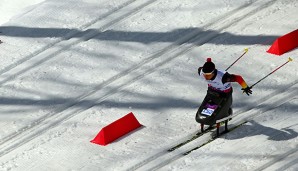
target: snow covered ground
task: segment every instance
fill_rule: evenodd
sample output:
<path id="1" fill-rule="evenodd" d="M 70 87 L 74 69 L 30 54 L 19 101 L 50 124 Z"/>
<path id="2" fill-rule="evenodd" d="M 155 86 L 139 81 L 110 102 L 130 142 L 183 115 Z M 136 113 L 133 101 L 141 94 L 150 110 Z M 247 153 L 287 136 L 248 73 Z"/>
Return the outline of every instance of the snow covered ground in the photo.
<path id="1" fill-rule="evenodd" d="M 265 52 L 277 37 L 298 29 L 298 0 L 293 0 L 214 0 L 206 1 L 200 0 L 168 1 L 156 0 L 120 0 L 116 1 L 74 0 L 65 1 L 55 0 L 35 0 L 17 1 L 0 0 L 0 38 L 4 43 L 0 44 L 0 170 L 163 170 L 298 170 L 298 87 L 297 48 L 279 57 Z M 253 88 L 253 95 L 247 96 L 241 92 L 239 85 L 234 84 L 233 106 L 235 118 L 229 123 L 231 127 L 246 123 L 231 132 L 193 151 L 187 155 L 182 154 L 205 143 L 212 137 L 210 132 L 172 152 L 166 150 L 197 133 L 199 126 L 194 119 L 197 108 L 206 94 L 207 84 L 198 78 L 197 68 L 203 65 L 207 57 L 211 57 L 219 69 L 225 69 L 242 54 L 245 48 L 249 49 L 248 53 L 228 71 L 242 75 L 248 84 L 253 84 L 287 61 L 290 56 L 292 61 Z M 100 146 L 90 142 L 103 127 L 129 113 L 133 112 L 143 127 L 106 146 Z"/>

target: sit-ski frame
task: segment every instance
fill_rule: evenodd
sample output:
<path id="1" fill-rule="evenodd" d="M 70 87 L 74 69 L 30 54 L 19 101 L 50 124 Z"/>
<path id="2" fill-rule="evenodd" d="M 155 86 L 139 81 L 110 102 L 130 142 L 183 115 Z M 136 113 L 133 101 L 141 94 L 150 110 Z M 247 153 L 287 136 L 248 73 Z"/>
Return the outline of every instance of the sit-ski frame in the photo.
<path id="1" fill-rule="evenodd" d="M 217 128 L 216 133 L 216 134 L 218 137 L 220 133 L 219 131 L 220 125 L 223 121 L 225 124 L 225 131 L 223 132 L 227 132 L 229 131 L 228 128 L 228 121 L 233 117 L 231 114 L 230 116 L 222 118 L 223 119 L 216 120 L 215 125 L 216 123 L 216 130 Z M 201 123 L 201 132 L 203 133 L 205 131 L 204 128 L 204 124 Z M 212 127 L 212 125 L 209 126 Z"/>

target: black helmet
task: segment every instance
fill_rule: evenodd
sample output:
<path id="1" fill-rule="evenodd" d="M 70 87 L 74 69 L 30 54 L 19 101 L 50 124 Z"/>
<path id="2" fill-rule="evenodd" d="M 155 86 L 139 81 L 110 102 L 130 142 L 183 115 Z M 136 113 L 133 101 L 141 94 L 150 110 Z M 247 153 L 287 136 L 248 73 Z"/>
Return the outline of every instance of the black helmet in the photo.
<path id="1" fill-rule="evenodd" d="M 202 69 L 204 73 L 210 73 L 214 71 L 215 69 L 215 65 L 211 60 L 211 58 L 207 58 L 207 59 L 204 65 L 203 64 L 203 69 Z"/>

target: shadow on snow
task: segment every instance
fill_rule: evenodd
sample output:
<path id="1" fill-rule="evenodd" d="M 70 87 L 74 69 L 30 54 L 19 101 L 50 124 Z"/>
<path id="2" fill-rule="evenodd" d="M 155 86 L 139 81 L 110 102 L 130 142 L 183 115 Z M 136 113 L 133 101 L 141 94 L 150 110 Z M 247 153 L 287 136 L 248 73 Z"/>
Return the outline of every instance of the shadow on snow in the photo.
<path id="1" fill-rule="evenodd" d="M 233 45 L 235 44 L 244 45 L 260 44 L 267 45 L 271 43 L 280 36 L 274 35 L 237 35 L 230 33 L 226 32 L 222 33 L 212 30 L 203 30 L 199 28 L 186 28 L 178 29 L 168 32 L 152 32 L 130 31 L 122 31 L 112 30 L 102 31 L 95 29 L 90 29 L 83 31 L 77 29 L 57 28 L 35 28 L 15 26 L 0 26 L 0 35 L 4 36 L 15 37 L 45 38 L 63 38 L 61 39 L 80 38 L 86 40 L 93 39 L 101 41 L 116 41 L 133 42 L 137 42 L 147 44 L 157 42 L 176 42 L 180 38 L 190 33 L 195 33 L 196 37 L 207 35 L 213 35 L 213 37 L 225 36 L 229 38 L 224 41 L 216 42 L 216 41 L 208 43 Z M 196 39 L 192 39 L 187 42 L 196 44 Z"/>
<path id="2" fill-rule="evenodd" d="M 249 125 L 247 124 L 242 126 L 241 129 L 246 131 L 244 134 L 243 131 L 239 131 L 239 134 L 236 135 L 236 134 L 226 137 L 228 139 L 237 139 L 246 137 L 260 135 L 266 135 L 268 140 L 279 141 L 283 141 L 296 138 L 298 135 L 298 133 L 294 130 L 289 127 L 291 127 L 297 125 L 297 124 L 292 125 L 285 127 L 281 129 L 277 129 L 270 127 L 265 126 L 253 120 L 251 120 Z"/>

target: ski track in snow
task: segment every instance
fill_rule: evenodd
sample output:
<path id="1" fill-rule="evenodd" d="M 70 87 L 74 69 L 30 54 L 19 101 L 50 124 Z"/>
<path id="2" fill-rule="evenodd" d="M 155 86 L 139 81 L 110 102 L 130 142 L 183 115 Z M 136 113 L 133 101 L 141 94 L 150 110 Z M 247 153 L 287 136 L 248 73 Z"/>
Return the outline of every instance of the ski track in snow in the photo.
<path id="1" fill-rule="evenodd" d="M 131 15 L 136 13 L 158 0 L 151 1 L 144 3 L 142 3 L 136 0 L 128 1 L 117 8 L 98 18 L 80 27 L 80 30 L 87 30 L 82 33 L 78 31 L 72 31 L 65 35 L 65 37 L 53 42 L 42 48 L 25 57 L 18 61 L 6 67 L 0 71 L 0 85 L 1 85 L 10 80 L 14 79 L 30 69 L 36 67 L 40 64 L 52 58 L 73 46 L 81 42 L 89 40 L 99 35 L 101 33 L 87 31 L 93 27 L 98 28 L 98 31 L 104 31 L 115 24 L 122 21 Z M 40 57 L 44 60 L 33 61 L 32 65 L 27 66 L 23 63 L 38 57 Z M 58 46 L 65 47 L 58 50 L 54 49 L 54 52 L 51 52 L 49 56 L 48 54 L 52 47 L 60 47 Z M 83 37 L 81 39 L 74 41 L 69 40 L 74 38 L 79 34 Z M 105 23 L 98 23 L 101 21 L 109 17 L 109 20 Z M 138 7 L 134 7 L 133 6 L 134 10 L 126 10 L 126 8 L 131 8 L 130 6 L 136 5 Z M 123 14 L 122 11 L 129 11 L 125 14 Z M 20 69 L 15 69 L 18 71 L 13 71 L 14 68 L 22 68 Z M 7 77 L 5 73 L 10 72 Z M 60 43 L 66 46 L 59 45 Z M 139 4 L 133 4 L 137 2 Z M 25 66 L 20 66 L 23 64 Z M 67 42 L 64 44 L 62 43 Z M 47 54 L 42 54 L 45 53 Z"/>
<path id="2" fill-rule="evenodd" d="M 104 101 L 109 96 L 134 82 L 155 71 L 155 69 L 161 66 L 187 52 L 194 47 L 202 45 L 218 36 L 213 33 L 202 35 L 201 31 L 195 31 L 188 34 L 171 45 L 163 49 L 159 52 L 147 58 L 137 65 L 113 77 L 101 84 L 93 88 L 93 90 L 76 98 L 78 102 L 71 102 L 53 112 L 49 113 L 13 134 L 2 139 L 0 143 L 1 150 L 0 153 L 0 157 L 8 153 L 23 144 L 46 132 L 47 130 L 52 128 L 83 111 L 91 108 L 90 104 L 86 104 L 87 107 L 83 109 L 76 109 L 76 105 L 88 97 L 95 96 L 98 100 L 99 103 Z M 15 66 L 10 66 L 2 71 L 2 75 L 0 77 L 0 84 L 3 84 L 8 81 L 16 78 L 22 74 L 59 54 L 74 45 L 92 38 L 98 36 L 98 32 L 85 33 L 82 39 L 76 40 L 71 40 L 77 33 L 70 32 L 66 39 L 57 41 L 25 58 L 25 60 L 19 61 Z M 226 14 L 206 25 L 204 29 L 208 30 L 209 29 L 216 30 L 220 32 L 245 18 L 250 16 L 263 9 L 272 5 L 275 1 L 268 2 L 251 10 L 251 5 L 257 1 L 253 1 L 248 5 L 246 4 Z M 111 21 L 110 20 L 103 26 L 98 26 L 99 30 L 103 31 L 134 14 L 156 1 L 152 1 L 145 3 L 132 4 L 137 1 L 130 1 L 119 8 L 108 14 L 104 17 L 99 17 L 98 19 L 83 27 L 95 26 L 97 21 L 101 20 L 107 16 L 116 15 L 117 17 Z M 102 90 L 105 87 L 121 79 L 124 84 L 106 92 Z M 123 15 L 121 9 L 128 8 L 130 4 L 137 5 L 136 10 Z M 132 72 L 138 73 L 136 77 L 132 79 L 124 77 L 132 74 Z M 165 54 L 170 53 L 170 57 L 164 60 L 165 59 L 156 58 Z M 56 51 L 55 47 L 62 43 L 64 47 Z M 149 70 L 143 70 L 143 69 L 145 65 L 149 65 Z M 196 43 L 189 45 L 185 43 L 191 41 L 196 42 Z M 57 117 L 57 115 L 63 111 L 63 115 Z M 47 122 L 50 118 L 51 123 Z M 52 121 L 56 119 L 56 123 Z M 175 45 L 182 45 L 178 47 Z M 142 71 L 138 71 L 139 68 Z M 104 92 L 103 94 L 97 94 Z"/>
<path id="3" fill-rule="evenodd" d="M 65 39 L 62 39 L 52 43 L 45 47 L 35 52 L 30 55 L 25 57 L 17 62 L 1 70 L 0 75 L 0 85 L 2 85 L 10 80 L 15 79 L 22 74 L 23 74 L 37 66 L 56 56 L 72 46 L 84 41 L 89 40 L 99 35 L 97 32 L 90 32 L 86 31 L 82 36 L 83 38 L 76 40 L 70 40 L 80 33 L 75 32 L 71 32 L 67 34 Z M 128 17 L 138 12 L 156 1 L 149 1 L 145 3 L 140 1 L 132 0 L 128 1 L 116 9 L 83 26 L 82 25 L 82 29 L 88 29 L 88 27 L 95 27 L 100 28 L 97 30 L 103 31 L 107 29 L 117 23 L 122 21 Z M 80 96 L 76 98 L 79 102 L 71 102 L 67 104 L 60 109 L 57 109 L 55 112 L 49 113 L 28 125 L 28 126 L 22 128 L 15 133 L 6 137 L 2 138 L 0 142 L 0 146 L 2 146 L 9 141 L 13 140 L 15 138 L 19 138 L 18 136 L 30 130 L 36 126 L 41 124 L 46 120 L 52 118 L 59 113 L 69 108 L 74 106 L 84 99 L 99 90 L 125 75 L 129 74 L 129 71 L 125 71 L 125 72 L 113 77 L 100 85 L 95 87 L 93 91 L 87 93 Z M 110 17 L 108 21 L 102 26 L 102 22 L 98 27 L 97 22 L 106 18 Z M 0 157 L 9 151 L 13 149 L 1 151 L 0 153 Z M 135 10 L 126 10 L 126 8 L 132 9 L 131 4 Z M 30 141 L 33 137 L 30 136 L 26 142 Z M 56 47 L 64 47 L 62 48 L 56 51 Z M 49 129 L 53 126 L 46 127 L 43 132 L 47 129 Z M 129 11 L 125 14 L 121 11 Z M 37 135 L 39 135 L 41 131 L 38 131 Z"/>
<path id="4" fill-rule="evenodd" d="M 210 140 L 212 136 L 212 132 L 209 132 L 195 140 L 173 151 L 174 152 L 163 151 L 154 155 L 139 163 L 127 170 L 157 170 L 181 158 L 185 156 L 184 153 L 196 147 L 201 146 Z M 287 92 L 282 95 L 276 95 L 269 98 L 264 102 L 254 108 L 242 113 L 238 113 L 237 115 L 233 116 L 234 117 L 241 114 L 240 118 L 234 118 L 234 120 L 230 121 L 230 128 L 231 126 L 231 121 L 234 128 L 235 125 L 239 125 L 247 121 L 249 122 L 254 118 L 268 111 L 272 111 L 278 107 L 289 101 L 293 100 L 298 92 L 298 88 L 296 83 L 295 85 L 290 87 Z M 294 149 L 286 153 L 290 155 L 298 150 Z M 247 149 L 253 149 L 254 144 L 247 146 Z M 277 120 L 275 126 L 282 121 Z M 257 134 L 258 131 L 255 131 L 254 134 Z M 268 107 L 262 108 L 263 105 Z M 216 156 L 212 156 L 213 160 Z M 269 134 L 271 132 L 264 132 Z M 242 156 L 240 154 L 237 158 Z M 226 162 L 224 159 L 222 163 Z M 232 149 L 236 151 L 238 149 Z M 234 144 L 229 144 L 232 146 Z M 262 110 L 258 109 L 261 108 Z M 273 130 L 268 130 L 271 131 Z M 221 157 L 223 156 L 218 156 Z"/>
<path id="5" fill-rule="evenodd" d="M 215 36 L 211 34 L 202 36 L 200 32 L 194 31 L 196 32 L 190 33 L 170 46 L 164 49 L 160 52 L 144 60 L 136 66 L 113 77 L 100 85 L 96 86 L 92 91 L 78 97 L 77 96 L 78 102 L 71 102 L 54 112 L 48 114 L 36 121 L 26 127 L 22 128 L 16 133 L 5 138 L 4 137 L 0 143 L 1 149 L 5 149 L 0 152 L 0 156 L 4 155 L 25 142 L 28 142 L 38 136 L 45 132 L 49 129 L 83 111 L 88 109 L 93 106 L 83 109 L 72 111 L 71 107 L 73 107 L 84 99 L 93 95 L 106 86 L 120 79 L 127 79 L 124 77 L 128 75 L 132 72 L 138 72 L 135 70 L 139 69 L 150 62 L 155 66 L 148 70 L 142 71 L 140 72 L 144 72 L 132 80 L 126 81 L 132 83 L 155 71 L 153 69 L 161 66 L 179 56 L 189 51 L 194 45 L 182 47 L 177 47 L 173 45 L 186 43 L 189 41 L 193 41 L 197 42 L 196 45 L 202 45 L 215 38 Z M 74 37 L 77 33 L 71 33 L 66 36 L 67 38 L 53 43 L 18 62 L 2 70 L 0 80 L 0 84 L 3 84 L 8 81 L 16 78 L 16 77 L 37 66 L 69 48 L 74 45 L 92 38 L 98 36 L 98 33 L 92 33 L 86 32 L 82 39 L 74 41 L 69 40 Z M 222 31 L 245 18 L 254 14 L 255 12 L 260 10 L 273 4 L 275 0 L 251 10 L 249 5 L 244 5 L 212 22 L 205 27 L 205 29 L 210 29 Z M 107 24 L 99 27 L 101 31 L 103 31 L 126 18 L 138 12 L 142 9 L 153 3 L 155 1 L 150 1 L 150 2 L 136 6 L 134 11 L 125 15 L 122 14 L 114 20 L 107 22 Z M 103 17 L 102 16 L 81 28 L 87 28 L 96 24 L 96 22 L 108 16 L 113 15 L 120 10 L 134 3 L 136 1 L 130 1 L 128 2 Z M 106 97 L 111 95 L 125 86 L 130 85 L 126 83 L 121 86 L 100 96 L 96 96 L 101 103 Z M 160 62 L 156 60 L 157 56 L 161 56 L 167 53 L 173 53 L 173 51 L 178 51 L 174 56 Z M 62 112 L 69 113 L 62 116 L 63 117 L 55 118 L 58 122 L 51 123 L 49 126 L 46 120 L 50 119 L 52 120 L 57 114 Z M 63 48 L 56 51 L 56 49 L 47 56 L 52 47 L 58 46 L 59 43 L 64 43 Z M 40 56 L 37 61 L 33 61 L 36 56 Z M 248 9 L 248 13 L 243 13 L 244 9 Z M 27 65 L 28 60 L 34 64 Z M 20 138 L 20 134 L 24 134 L 24 138 Z M 5 148 L 7 142 L 11 146 Z M 13 74 L 11 74 L 13 68 L 16 68 Z M 4 75 L 9 71 L 9 77 Z M 43 125 L 38 129 L 35 127 L 40 125 Z M 26 135 L 25 132 L 28 132 L 31 131 L 29 135 Z M 12 146 L 10 141 L 15 142 Z M 71 110 L 70 112 L 66 111 L 67 109 Z M 36 129 L 32 132 L 32 128 Z M 196 40 L 198 36 L 200 38 Z M 253 1 L 250 5 L 254 3 Z M 14 140 L 19 139 L 19 141 Z"/>
<path id="6" fill-rule="evenodd" d="M 258 124 L 253 120 L 249 121 L 247 125 L 251 124 L 250 129 L 246 129 L 245 137 L 247 138 L 242 140 L 245 146 L 236 146 L 240 141 L 230 141 L 227 143 L 223 141 L 217 143 L 221 144 L 221 146 L 230 146 L 226 148 L 228 149 L 222 148 L 223 151 L 217 151 L 218 155 L 210 154 L 206 151 L 199 149 L 197 150 L 200 151 L 193 156 L 198 156 L 199 153 L 205 161 L 212 163 L 216 161 L 216 166 L 220 167 L 222 165 L 226 166 L 221 170 L 238 170 L 237 165 L 236 167 L 234 161 L 230 160 L 229 156 L 223 157 L 226 150 L 235 152 L 231 154 L 233 158 L 237 158 L 238 163 L 240 161 L 244 163 L 253 168 L 246 168 L 249 170 L 274 170 L 279 167 L 269 167 L 273 165 L 278 165 L 278 162 L 285 160 L 286 158 L 290 158 L 289 159 L 286 165 L 282 165 L 278 170 L 283 170 L 293 166 L 296 164 L 297 158 L 292 158 L 289 156 L 297 156 L 297 144 L 292 147 L 285 147 L 276 145 L 272 145 L 271 139 L 276 139 L 282 142 L 283 138 L 287 138 L 288 134 L 288 130 L 292 128 L 297 127 L 298 123 L 289 126 L 287 120 L 294 119 L 291 117 L 285 117 L 281 115 L 281 119 L 275 119 L 271 124 L 278 129 L 273 129 L 270 127 L 263 129 L 258 128 Z M 259 134 L 270 136 L 270 139 L 264 140 L 262 146 L 256 146 L 256 143 L 250 141 L 254 141 L 252 137 Z M 266 163 L 257 168 L 261 164 L 252 164 L 248 162 L 256 162 L 251 159 L 255 155 L 259 155 L 260 162 Z M 237 135 L 232 133 L 225 135 L 225 139 L 233 139 L 232 136 L 237 137 Z M 259 151 L 263 151 L 264 146 L 271 148 L 265 152 L 267 153 L 258 154 Z M 267 110 L 266 113 L 272 111 L 277 107 L 281 107 L 283 104 L 277 106 L 273 106 L 271 110 Z M 255 114 L 255 118 L 260 118 L 264 114 L 263 112 L 256 115 Z M 296 100 L 297 103 L 297 97 L 292 99 L 288 100 L 288 102 Z M 290 136 L 297 137 L 297 132 Z M 240 127 L 240 132 L 246 128 Z M 276 154 L 277 149 L 284 149 L 284 151 L 279 150 Z M 182 157 L 176 156 L 175 160 Z M 201 170 L 209 170 L 205 168 Z M 257 125 L 257 126 L 252 127 L 252 125 Z M 263 162 L 267 160 L 267 163 Z M 161 165 L 160 169 L 161 167 L 166 165 Z M 260 127 L 264 127 L 263 125 Z"/>
<path id="7" fill-rule="evenodd" d="M 5 155 L 46 132 L 76 115 L 92 107 L 92 104 L 88 104 L 83 108 L 75 107 L 80 103 L 84 103 L 84 99 L 93 97 L 94 96 L 98 103 L 102 102 L 108 97 L 127 86 L 141 79 L 147 75 L 155 71 L 155 69 L 162 66 L 172 60 L 186 53 L 194 47 L 203 45 L 208 42 L 217 37 L 217 35 L 211 33 L 207 35 L 198 31 L 193 31 L 177 41 L 142 61 L 133 67 L 114 76 L 99 85 L 95 86 L 92 90 L 77 97 L 77 101 L 67 103 L 60 108 L 43 116 L 29 125 L 20 129 L 19 131 L 2 139 L 0 143 L 0 157 Z M 58 54 L 83 41 L 91 39 L 99 35 L 97 32 L 85 32 L 82 39 L 76 40 L 72 40 L 78 32 L 70 32 L 65 39 L 58 40 L 39 50 L 17 62 L 1 70 L 0 85 L 17 78 L 31 69 L 54 57 Z M 234 126 L 246 120 L 249 120 L 263 113 L 271 110 L 293 99 L 297 93 L 297 80 L 288 87 L 284 89 L 277 90 L 274 96 L 264 98 L 257 102 L 263 102 L 256 107 L 250 106 L 243 109 L 238 113 L 239 117 L 232 121 Z M 143 9 L 156 2 L 157 0 L 144 3 L 136 0 L 132 0 L 126 2 L 121 6 L 105 15 L 100 17 L 88 24 L 81 27 L 84 30 L 94 26 L 98 27 L 100 31 L 104 31 L 116 24 L 139 12 Z M 183 153 L 192 148 L 204 143 L 210 138 L 211 134 L 207 134 L 194 141 L 172 152 L 162 151 L 133 166 L 129 170 L 145 169 L 148 170 L 157 170 L 183 157 Z M 226 14 L 206 25 L 204 29 L 211 29 L 221 32 L 245 18 L 253 15 L 257 12 L 272 5 L 275 1 L 265 3 L 261 6 L 253 7 L 252 5 L 257 1 L 253 1 L 248 5 L 246 4 Z M 284 157 L 291 155 L 298 151 L 295 149 L 286 153 L 272 162 L 274 163 L 280 160 Z M 97 26 L 97 22 L 103 20 L 108 17 L 114 18 L 112 20 L 108 20 L 105 25 Z M 111 84 L 117 85 L 113 90 L 104 88 Z M 157 57 L 167 54 L 169 57 L 162 59 Z M 128 13 L 122 13 L 122 11 L 126 11 L 125 8 L 129 8 Z M 247 112 L 250 117 L 243 117 Z M 61 45 L 62 48 L 57 50 L 56 47 Z M 191 44 L 186 43 L 191 41 L 196 43 Z M 136 75 L 132 78 L 128 77 L 131 75 Z M 135 10 L 131 10 L 132 5 Z M 282 91 L 283 95 L 279 95 Z M 64 115 L 57 115 L 62 113 Z M 180 45 L 178 48 L 176 45 Z"/>

